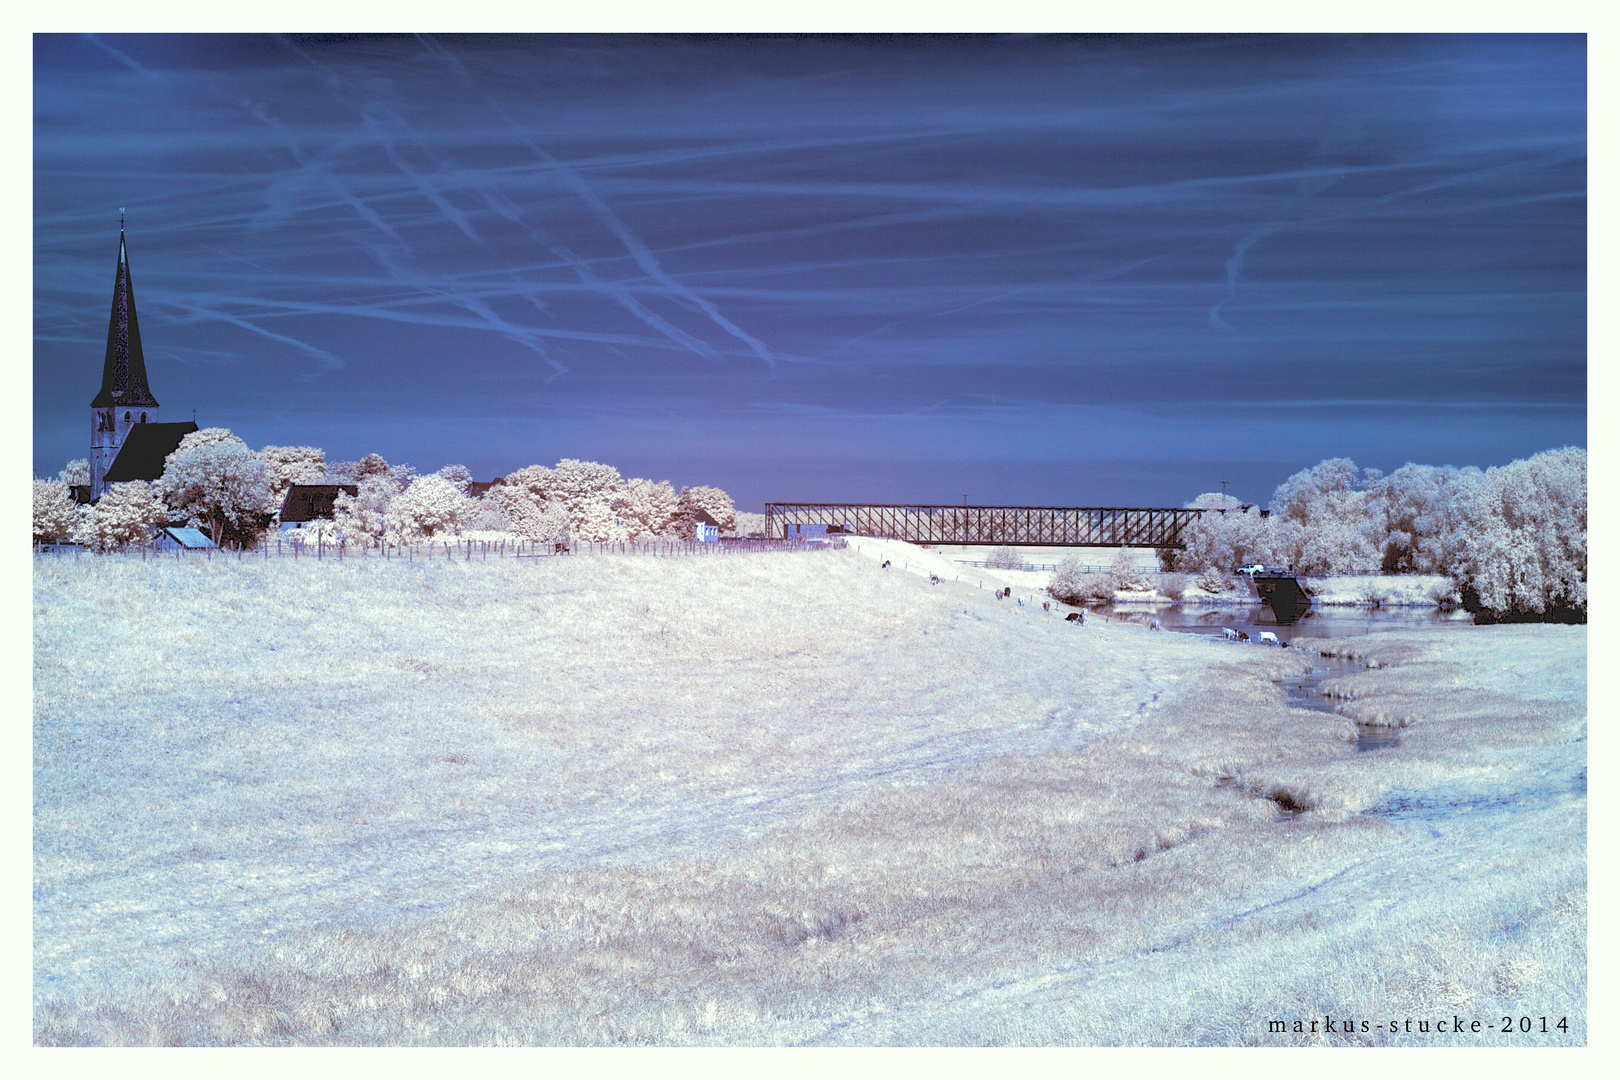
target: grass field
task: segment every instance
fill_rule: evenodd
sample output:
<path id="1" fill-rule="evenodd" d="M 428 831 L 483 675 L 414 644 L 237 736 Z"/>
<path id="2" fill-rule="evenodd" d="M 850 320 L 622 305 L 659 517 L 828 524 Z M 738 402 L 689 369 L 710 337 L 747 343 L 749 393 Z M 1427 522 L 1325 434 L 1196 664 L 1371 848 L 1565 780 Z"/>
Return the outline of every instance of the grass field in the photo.
<path id="1" fill-rule="evenodd" d="M 57 1044 L 1261 1044 L 1542 1045 L 1586 1042 L 1585 628 L 1544 626 L 1463 627 L 1323 644 L 1379 665 L 1333 685 L 1353 718 L 1402 727 L 1399 749 L 1358 755 L 1350 718 L 1285 707 L 1276 680 L 1309 667 L 1310 657 L 1098 622 L 1083 627 L 972 585 L 880 570 L 872 552 L 854 550 L 693 558 L 608 557 L 431 563 L 41 558 L 34 564 L 35 1042 Z M 1457 1015 L 1499 1025 L 1503 1015 L 1568 1017 L 1568 1030 L 1545 1035 L 1389 1034 L 1387 1021 Z M 1379 1023 L 1367 1033 L 1271 1032 L 1268 1020 L 1329 1016 Z"/>

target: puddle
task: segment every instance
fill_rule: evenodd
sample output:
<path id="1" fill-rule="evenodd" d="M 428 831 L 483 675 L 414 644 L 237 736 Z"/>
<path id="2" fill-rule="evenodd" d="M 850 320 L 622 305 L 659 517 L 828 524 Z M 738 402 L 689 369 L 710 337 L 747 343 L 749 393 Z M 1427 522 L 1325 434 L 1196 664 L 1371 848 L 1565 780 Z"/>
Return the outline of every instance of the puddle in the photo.
<path id="1" fill-rule="evenodd" d="M 1314 670 L 1308 675 L 1291 677 L 1282 680 L 1287 706 L 1294 707 L 1338 715 L 1339 700 L 1322 695 L 1321 684 L 1328 679 L 1341 677 L 1364 670 L 1358 662 L 1332 657 L 1316 657 Z M 1364 752 L 1391 748 L 1399 745 L 1399 729 L 1357 723 L 1357 752 Z"/>

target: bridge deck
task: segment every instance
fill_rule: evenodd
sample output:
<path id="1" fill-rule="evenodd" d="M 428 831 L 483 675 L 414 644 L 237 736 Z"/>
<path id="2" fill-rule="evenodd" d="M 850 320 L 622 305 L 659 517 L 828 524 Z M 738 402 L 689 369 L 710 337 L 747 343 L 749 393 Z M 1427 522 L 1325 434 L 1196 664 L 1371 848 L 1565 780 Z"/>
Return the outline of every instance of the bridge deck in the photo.
<path id="1" fill-rule="evenodd" d="M 1173 508 L 1057 507 L 793 503 L 766 503 L 766 536 L 785 536 L 789 525 L 824 525 L 837 531 L 923 543 L 966 545 L 1039 545 L 1046 546 L 1183 548 L 1182 531 L 1205 511 Z"/>

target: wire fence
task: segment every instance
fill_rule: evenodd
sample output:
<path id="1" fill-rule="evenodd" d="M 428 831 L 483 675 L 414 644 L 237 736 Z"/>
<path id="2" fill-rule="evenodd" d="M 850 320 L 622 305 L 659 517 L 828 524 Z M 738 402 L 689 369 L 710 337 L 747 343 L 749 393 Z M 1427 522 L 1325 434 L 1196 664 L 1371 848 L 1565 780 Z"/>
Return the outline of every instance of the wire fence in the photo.
<path id="1" fill-rule="evenodd" d="M 1045 563 L 1022 563 L 1016 566 L 993 567 L 1001 569 L 1048 572 L 1055 572 L 1058 568 L 1057 564 Z M 1079 571 L 1085 573 L 1109 573 L 1112 569 L 1112 564 L 1079 564 Z M 984 568 L 991 567 L 990 562 L 983 560 L 958 560 L 954 561 L 962 565 Z M 1161 574 L 1166 572 L 1156 567 L 1139 566 L 1137 569 L 1144 575 L 1152 576 Z"/>
<path id="2" fill-rule="evenodd" d="M 756 552 L 806 551 L 845 546 L 813 540 L 725 539 L 710 542 L 674 541 L 607 543 L 573 542 L 565 544 L 525 540 L 480 540 L 451 537 L 411 543 L 354 543 L 317 537 L 296 545 L 280 536 L 248 549 L 186 548 L 172 541 L 130 545 L 108 553 L 97 553 L 77 544 L 35 544 L 37 557 L 156 559 L 309 560 L 460 561 L 467 562 L 514 559 L 592 557 L 614 555 L 658 557 L 711 557 Z"/>

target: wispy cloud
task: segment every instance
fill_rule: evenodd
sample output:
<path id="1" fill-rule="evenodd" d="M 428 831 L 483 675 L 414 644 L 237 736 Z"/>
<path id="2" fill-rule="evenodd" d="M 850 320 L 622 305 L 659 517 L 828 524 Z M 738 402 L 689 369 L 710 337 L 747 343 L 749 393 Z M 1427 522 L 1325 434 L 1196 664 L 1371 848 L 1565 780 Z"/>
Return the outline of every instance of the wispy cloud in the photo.
<path id="1" fill-rule="evenodd" d="M 1554 416 L 1585 389 L 1586 141 L 1584 42 L 1580 38 L 1038 39 L 913 43 L 665 38 L 239 38 L 37 37 L 34 97 L 34 341 L 39 430 L 81 434 L 82 382 L 99 377 L 119 206 L 126 206 L 140 320 L 160 399 L 241 394 L 271 361 L 303 374 L 308 401 L 388 399 L 392 416 L 427 417 L 440 407 L 586 416 L 733 415 L 741 408 L 810 405 L 856 419 L 984 401 L 1103 402 L 1150 419 L 1158 403 L 1228 402 L 1261 371 L 1293 401 L 1434 401 L 1551 403 Z M 1003 437 L 1070 443 L 1029 414 Z M 163 372 L 188 357 L 185 379 Z"/>

